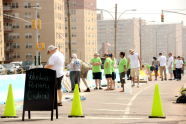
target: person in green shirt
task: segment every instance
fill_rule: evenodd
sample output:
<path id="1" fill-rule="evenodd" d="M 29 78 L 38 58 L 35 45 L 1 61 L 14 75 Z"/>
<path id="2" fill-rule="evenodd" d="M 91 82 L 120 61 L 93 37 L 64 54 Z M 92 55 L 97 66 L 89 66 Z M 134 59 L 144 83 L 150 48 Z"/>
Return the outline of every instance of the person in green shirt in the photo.
<path id="1" fill-rule="evenodd" d="M 120 52 L 120 57 L 121 59 L 119 63 L 119 69 L 118 67 L 119 71 L 120 79 L 122 89 L 121 92 L 124 92 L 125 76 L 125 72 L 127 71 L 127 59 L 125 57 L 125 52 Z"/>
<path id="2" fill-rule="evenodd" d="M 110 58 L 111 56 L 112 64 L 111 62 L 112 68 L 112 84 L 111 89 L 114 90 L 115 88 L 115 83 L 116 75 L 115 71 L 116 61 L 113 55 L 114 54 L 109 54 Z"/>
<path id="3" fill-rule="evenodd" d="M 96 87 L 93 89 L 97 90 L 99 86 L 100 91 L 102 89 L 101 84 L 102 77 L 101 66 L 102 62 L 100 58 L 98 53 L 95 53 L 94 56 L 93 60 L 92 58 L 90 63 L 92 66 L 93 80 L 94 78 L 95 82 Z"/>
<path id="4" fill-rule="evenodd" d="M 112 90 L 112 86 L 111 88 L 112 84 L 112 61 L 109 55 L 107 54 L 105 54 L 105 57 L 106 59 L 104 63 L 104 72 L 107 82 L 107 89 L 105 90 Z"/>
<path id="5" fill-rule="evenodd" d="M 131 71 L 130 67 L 130 64 L 128 64 L 128 58 L 127 61 L 127 80 L 131 80 L 130 69 Z"/>

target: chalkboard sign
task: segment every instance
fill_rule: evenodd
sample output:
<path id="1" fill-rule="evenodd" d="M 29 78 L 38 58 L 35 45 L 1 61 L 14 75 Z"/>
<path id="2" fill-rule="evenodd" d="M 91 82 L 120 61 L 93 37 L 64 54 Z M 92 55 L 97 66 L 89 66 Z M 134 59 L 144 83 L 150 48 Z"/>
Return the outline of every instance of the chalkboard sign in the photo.
<path id="1" fill-rule="evenodd" d="M 51 111 L 51 120 L 53 120 L 53 110 L 56 109 L 56 118 L 58 118 L 58 114 L 57 99 L 56 79 L 56 71 L 48 69 L 40 68 L 36 68 L 38 69 L 32 69 L 27 71 L 26 74 L 25 86 L 24 99 L 23 112 L 22 116 L 22 120 L 24 121 L 25 111 L 28 111 L 28 117 L 30 120 L 30 111 Z"/>

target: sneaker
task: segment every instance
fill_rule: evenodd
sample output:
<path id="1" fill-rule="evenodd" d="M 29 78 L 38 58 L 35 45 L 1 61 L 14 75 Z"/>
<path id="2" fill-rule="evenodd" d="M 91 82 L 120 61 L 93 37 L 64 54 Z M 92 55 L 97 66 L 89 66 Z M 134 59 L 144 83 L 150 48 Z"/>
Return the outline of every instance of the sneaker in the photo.
<path id="1" fill-rule="evenodd" d="M 102 90 L 104 88 L 100 87 L 99 86 L 99 90 Z"/>
<path id="2" fill-rule="evenodd" d="M 96 88 L 95 86 L 94 90 L 98 90 L 97 86 Z"/>
<path id="3" fill-rule="evenodd" d="M 139 88 L 139 85 L 137 85 L 137 88 Z"/>
<path id="4" fill-rule="evenodd" d="M 166 77 L 165 80 L 167 80 Z"/>
<path id="5" fill-rule="evenodd" d="M 61 102 L 56 104 L 59 106 L 63 106 Z"/>
<path id="6" fill-rule="evenodd" d="M 90 89 L 88 88 L 83 92 L 90 92 Z"/>
<path id="7" fill-rule="evenodd" d="M 136 85 L 134 84 L 130 85 L 133 87 Z"/>

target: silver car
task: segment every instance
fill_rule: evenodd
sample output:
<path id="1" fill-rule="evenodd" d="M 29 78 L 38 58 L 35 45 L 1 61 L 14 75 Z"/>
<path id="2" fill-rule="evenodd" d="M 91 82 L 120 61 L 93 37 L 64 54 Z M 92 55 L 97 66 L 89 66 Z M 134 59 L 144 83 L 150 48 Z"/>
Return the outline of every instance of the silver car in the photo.
<path id="1" fill-rule="evenodd" d="M 3 75 L 1 74 L 6 74 L 7 72 L 6 68 L 2 65 L 0 63 L 0 74 Z"/>

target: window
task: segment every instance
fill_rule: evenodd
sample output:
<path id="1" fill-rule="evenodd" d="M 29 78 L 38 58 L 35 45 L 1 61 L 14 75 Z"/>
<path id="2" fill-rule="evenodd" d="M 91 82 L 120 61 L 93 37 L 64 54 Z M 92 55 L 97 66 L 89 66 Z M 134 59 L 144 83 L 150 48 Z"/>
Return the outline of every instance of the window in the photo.
<path id="1" fill-rule="evenodd" d="M 12 3 L 11 7 L 14 8 L 19 8 L 19 7 L 18 3 Z"/>
<path id="2" fill-rule="evenodd" d="M 27 29 L 28 29 L 32 28 L 31 24 L 27 23 L 25 25 L 26 30 Z"/>
<path id="3" fill-rule="evenodd" d="M 31 3 L 27 2 L 24 2 L 24 8 L 31 8 Z"/>
<path id="4" fill-rule="evenodd" d="M 19 28 L 19 24 L 13 24 L 12 27 L 14 29 L 18 29 Z"/>
<path id="5" fill-rule="evenodd" d="M 19 39 L 20 38 L 20 34 L 18 33 L 11 33 L 8 35 L 8 39 L 12 39 L 11 40 L 15 39 Z"/>
<path id="6" fill-rule="evenodd" d="M 27 59 L 31 59 L 32 57 L 32 53 L 27 53 L 26 56 Z"/>
<path id="7" fill-rule="evenodd" d="M 32 33 L 25 33 L 25 38 L 27 39 L 31 39 L 32 37 Z"/>
<path id="8" fill-rule="evenodd" d="M 24 17 L 27 18 L 32 18 L 32 16 L 31 12 L 25 12 Z"/>
<path id="9" fill-rule="evenodd" d="M 33 44 L 31 43 L 26 43 L 26 48 L 32 48 Z"/>
<path id="10" fill-rule="evenodd" d="M 20 48 L 20 45 L 17 43 L 13 43 L 12 46 L 14 48 Z"/>

